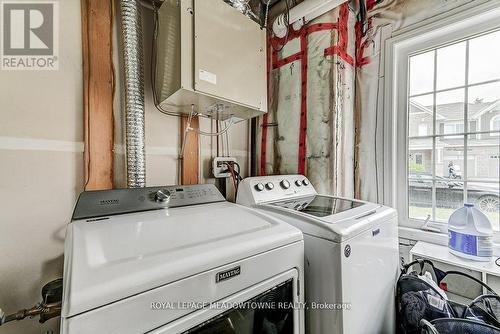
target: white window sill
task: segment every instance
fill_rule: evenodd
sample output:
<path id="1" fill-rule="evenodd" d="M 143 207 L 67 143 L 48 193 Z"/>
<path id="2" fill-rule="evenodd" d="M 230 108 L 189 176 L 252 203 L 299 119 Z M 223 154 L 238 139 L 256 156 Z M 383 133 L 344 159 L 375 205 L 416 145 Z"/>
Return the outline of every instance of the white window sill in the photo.
<path id="1" fill-rule="evenodd" d="M 450 253 L 447 246 L 438 245 L 426 242 L 420 241 L 410 250 L 410 255 L 411 259 L 418 258 L 423 258 L 437 261 L 458 267 L 496 276 L 500 276 L 500 267 L 495 264 L 494 258 L 489 262 L 479 262 L 462 258 L 454 255 Z"/>
<path id="2" fill-rule="evenodd" d="M 398 226 L 398 234 L 399 238 L 414 241 L 421 241 L 432 244 L 447 247 L 448 243 L 448 234 L 446 233 L 431 232 L 413 228 Z M 493 254 L 495 258 L 500 257 L 500 232 L 495 232 L 493 239 Z"/>
<path id="3" fill-rule="evenodd" d="M 412 228 L 399 226 L 398 231 L 400 238 L 417 241 L 423 241 L 429 243 L 438 245 L 447 246 L 448 242 L 448 235 L 444 233 L 431 232 Z"/>

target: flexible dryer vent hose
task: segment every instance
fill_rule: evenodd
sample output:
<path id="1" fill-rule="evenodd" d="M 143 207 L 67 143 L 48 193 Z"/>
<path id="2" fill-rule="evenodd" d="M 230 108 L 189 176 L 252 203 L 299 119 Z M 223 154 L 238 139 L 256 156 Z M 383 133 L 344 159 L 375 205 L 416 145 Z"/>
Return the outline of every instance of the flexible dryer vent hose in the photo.
<path id="1" fill-rule="evenodd" d="M 145 140 L 145 118 L 144 85 L 143 46 L 142 21 L 141 6 L 138 0 L 120 0 L 122 39 L 123 58 L 125 81 L 125 97 L 124 101 L 125 107 L 126 162 L 127 164 L 127 184 L 129 188 L 145 187 L 146 183 Z"/>

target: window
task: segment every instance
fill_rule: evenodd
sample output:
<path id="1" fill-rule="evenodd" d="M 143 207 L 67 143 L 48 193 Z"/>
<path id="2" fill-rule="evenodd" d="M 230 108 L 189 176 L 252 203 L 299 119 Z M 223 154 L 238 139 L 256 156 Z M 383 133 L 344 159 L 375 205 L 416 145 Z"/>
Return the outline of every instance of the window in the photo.
<path id="1" fill-rule="evenodd" d="M 464 202 L 474 204 L 487 215 L 496 230 L 500 231 L 499 199 L 500 195 L 500 95 L 500 68 L 496 61 L 500 56 L 500 9 L 490 4 L 468 9 L 468 12 L 459 12 L 430 24 L 398 35 L 387 42 L 386 75 L 390 91 L 386 95 L 386 112 L 388 129 L 392 130 L 396 138 L 385 140 L 384 183 L 384 203 L 397 207 L 401 225 L 416 228 L 429 221 L 431 226 L 445 232 L 448 219 L 453 211 L 463 206 Z"/>
<path id="2" fill-rule="evenodd" d="M 423 163 L 422 164 L 423 160 L 423 155 L 421 154 L 416 154 L 415 157 L 415 163 L 418 165 L 422 165 Z"/>
<path id="3" fill-rule="evenodd" d="M 490 129 L 494 135 L 499 136 L 500 134 L 500 104 L 497 112 L 496 110 L 497 115 L 493 116 L 490 122 Z"/>
<path id="4" fill-rule="evenodd" d="M 445 123 L 443 128 L 443 132 L 441 133 L 446 134 L 463 133 L 464 131 L 464 124 L 460 122 L 455 122 L 457 123 L 451 122 L 449 123 Z"/>
<path id="5" fill-rule="evenodd" d="M 408 113 L 408 127 L 412 129 L 414 121 L 419 128 L 417 136 L 408 135 L 409 166 L 407 175 L 408 189 L 408 218 L 419 220 L 430 218 L 434 222 L 446 223 L 451 213 L 465 202 L 473 202 L 499 227 L 498 196 L 498 161 L 491 161 L 490 155 L 499 150 L 498 138 L 491 140 L 488 135 L 500 130 L 500 118 L 498 114 L 491 119 L 492 126 L 483 130 L 480 139 L 474 136 L 478 131 L 470 127 L 471 120 L 478 121 L 489 118 L 500 100 L 500 74 L 492 76 L 490 68 L 497 67 L 493 60 L 484 59 L 481 55 L 489 53 L 495 54 L 495 59 L 500 59 L 500 31 L 494 31 L 453 44 L 437 47 L 429 51 L 409 56 L 409 85 L 408 110 L 410 110 L 412 102 L 418 100 L 428 110 L 432 110 L 431 133 L 427 134 L 420 130 L 423 125 L 421 119 L 417 119 Z M 425 155 L 429 158 L 430 163 L 423 165 L 422 160 Z M 480 60 L 488 64 L 477 64 Z"/>

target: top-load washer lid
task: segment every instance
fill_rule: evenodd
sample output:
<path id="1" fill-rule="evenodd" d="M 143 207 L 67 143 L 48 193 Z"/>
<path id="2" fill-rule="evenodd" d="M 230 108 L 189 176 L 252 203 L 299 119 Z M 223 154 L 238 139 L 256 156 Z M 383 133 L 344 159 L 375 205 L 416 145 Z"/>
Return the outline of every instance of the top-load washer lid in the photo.
<path id="1" fill-rule="evenodd" d="M 335 197 L 319 195 L 314 195 L 303 198 L 299 198 L 286 200 L 270 203 L 272 205 L 291 209 L 320 218 L 333 215 L 365 205 L 365 203 L 363 202 L 346 199 Z"/>
<path id="2" fill-rule="evenodd" d="M 223 201 L 212 203 L 177 207 L 76 220 L 68 224 L 65 248 L 64 291 L 62 317 L 70 317 L 163 285 L 282 246 L 302 240 L 302 235 L 299 230 L 279 220 L 261 212 Z M 197 200 L 203 203 L 203 195 Z"/>
<path id="3" fill-rule="evenodd" d="M 317 236 L 329 240 L 340 242 L 351 238 L 373 227 L 382 220 L 386 220 L 396 216 L 395 210 L 378 204 L 343 198 L 318 194 L 307 178 L 301 175 L 276 175 L 274 176 L 252 177 L 246 179 L 240 184 L 237 203 L 254 207 L 274 213 L 284 220 L 300 229 L 306 234 Z M 272 184 L 277 186 L 268 186 Z"/>
<path id="4" fill-rule="evenodd" d="M 349 239 L 363 232 L 372 228 L 383 219 L 388 219 L 387 214 L 395 215 L 395 211 L 377 204 L 342 198 L 332 196 L 316 195 L 314 196 L 302 197 L 280 201 L 260 204 L 256 207 L 269 211 L 278 213 L 284 220 L 301 229 L 304 233 L 339 242 Z"/>

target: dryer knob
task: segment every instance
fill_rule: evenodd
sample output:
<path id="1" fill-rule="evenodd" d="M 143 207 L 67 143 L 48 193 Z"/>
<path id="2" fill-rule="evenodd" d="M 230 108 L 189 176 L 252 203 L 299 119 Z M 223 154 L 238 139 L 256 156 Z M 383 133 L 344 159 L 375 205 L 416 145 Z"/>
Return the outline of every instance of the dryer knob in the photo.
<path id="1" fill-rule="evenodd" d="M 259 192 L 264 190 L 264 185 L 261 183 L 257 183 L 254 188 L 255 188 L 255 190 L 259 191 Z"/>
<path id="2" fill-rule="evenodd" d="M 170 198 L 171 193 L 167 190 L 158 190 L 155 195 L 155 201 L 161 203 L 168 202 Z"/>
<path id="3" fill-rule="evenodd" d="M 306 179 L 305 179 L 302 181 L 303 185 L 308 186 L 310 184 L 308 180 Z"/>
<path id="4" fill-rule="evenodd" d="M 281 187 L 285 189 L 291 188 L 290 187 L 290 183 L 286 180 L 282 180 L 280 183 Z"/>
<path id="5" fill-rule="evenodd" d="M 299 187 L 302 186 L 302 182 L 300 180 L 296 180 L 295 183 L 295 185 Z"/>
<path id="6" fill-rule="evenodd" d="M 272 182 L 268 182 L 265 187 L 266 187 L 266 189 L 270 190 L 274 189 L 274 184 Z"/>

